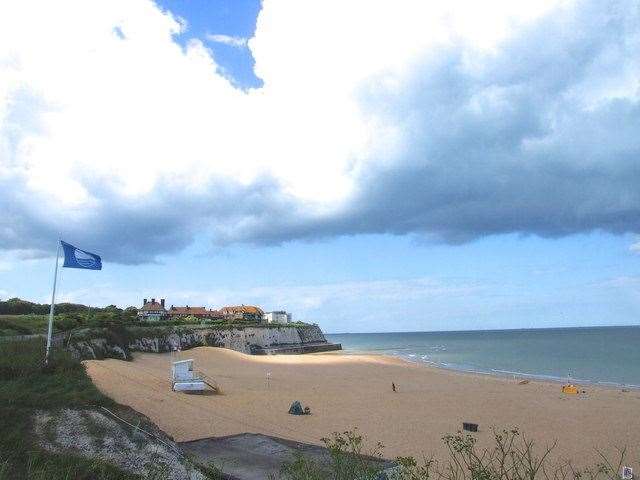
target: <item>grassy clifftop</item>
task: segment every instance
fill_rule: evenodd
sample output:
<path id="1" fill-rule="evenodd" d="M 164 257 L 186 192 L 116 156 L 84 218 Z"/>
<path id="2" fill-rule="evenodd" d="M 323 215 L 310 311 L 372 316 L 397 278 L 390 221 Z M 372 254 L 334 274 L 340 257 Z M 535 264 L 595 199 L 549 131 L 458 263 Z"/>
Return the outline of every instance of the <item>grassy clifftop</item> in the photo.
<path id="1" fill-rule="evenodd" d="M 30 335 L 31 334 L 44 333 L 47 329 L 47 315 L 27 314 L 25 315 L 0 315 L 0 336 Z"/>
<path id="2" fill-rule="evenodd" d="M 82 364 L 65 351 L 54 351 L 49 367 L 43 369 L 44 345 L 42 338 L 26 341 L 0 343 L 0 465 L 0 480 L 19 479 L 48 480 L 130 480 L 146 478 L 165 479 L 205 479 L 210 477 L 183 457 L 172 446 L 172 442 L 147 419 L 129 408 L 117 405 L 95 387 L 86 373 Z M 135 428 L 142 428 L 152 436 L 143 434 Z M 126 422 L 139 427 L 129 429 Z"/>
<path id="3" fill-rule="evenodd" d="M 240 329 L 251 327 L 271 328 L 292 327 L 302 327 L 311 325 L 303 322 L 294 322 L 286 324 L 270 324 L 254 321 L 198 319 L 194 317 L 189 317 L 171 320 L 148 322 L 138 321 L 134 313 L 124 310 L 106 308 L 99 311 L 73 312 L 56 314 L 54 318 L 54 332 L 73 332 L 88 329 L 100 329 L 124 327 L 133 331 L 142 328 L 153 328 L 162 329 L 165 333 L 169 328 L 182 329 L 191 329 L 206 328 L 223 330 L 231 328 Z M 0 314 L 0 336 L 8 336 L 38 334 L 43 334 L 47 332 L 48 318 L 46 314 Z"/>
<path id="4" fill-rule="evenodd" d="M 67 479 L 89 479 L 93 478 L 116 479 L 136 479 L 141 477 L 128 474 L 113 466 L 100 461 L 87 460 L 72 454 L 52 454 L 40 448 L 33 434 L 33 418 L 36 412 L 64 408 L 85 408 L 98 405 L 113 407 L 113 402 L 97 390 L 85 372 L 82 365 L 65 352 L 57 352 L 53 355 L 50 368 L 43 369 L 44 345 L 40 338 L 29 341 L 0 343 L 0 421 L 2 434 L 0 438 L 0 478 Z"/>

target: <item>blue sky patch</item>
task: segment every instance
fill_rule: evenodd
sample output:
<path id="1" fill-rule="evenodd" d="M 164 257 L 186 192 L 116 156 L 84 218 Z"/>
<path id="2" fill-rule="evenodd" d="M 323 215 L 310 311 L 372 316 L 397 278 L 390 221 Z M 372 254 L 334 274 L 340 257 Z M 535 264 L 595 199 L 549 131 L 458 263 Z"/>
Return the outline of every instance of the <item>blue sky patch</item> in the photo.
<path id="1" fill-rule="evenodd" d="M 262 87 L 263 83 L 254 73 L 254 59 L 247 45 L 240 45 L 241 41 L 246 41 L 254 35 L 257 17 L 261 7 L 260 0 L 158 0 L 158 4 L 163 8 L 184 19 L 188 23 L 187 30 L 176 39 L 184 45 L 192 38 L 200 39 L 213 53 L 215 60 L 222 68 L 221 73 L 239 88 L 245 89 Z M 216 36 L 239 40 L 234 45 L 215 40 Z"/>

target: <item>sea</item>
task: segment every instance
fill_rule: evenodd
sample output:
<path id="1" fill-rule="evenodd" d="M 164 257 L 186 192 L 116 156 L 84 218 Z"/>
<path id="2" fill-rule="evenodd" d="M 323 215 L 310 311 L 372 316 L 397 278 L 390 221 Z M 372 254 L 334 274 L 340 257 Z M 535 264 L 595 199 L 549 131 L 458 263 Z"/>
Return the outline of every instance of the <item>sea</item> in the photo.
<path id="1" fill-rule="evenodd" d="M 640 326 L 622 326 L 618 327 L 596 327 L 470 331 L 434 332 L 368 333 L 326 334 L 327 339 L 332 342 L 341 343 L 345 353 L 370 353 L 393 355 L 412 362 L 419 362 L 442 368 L 475 373 L 563 382 L 568 380 L 576 383 L 593 384 L 616 387 L 640 388 Z"/>

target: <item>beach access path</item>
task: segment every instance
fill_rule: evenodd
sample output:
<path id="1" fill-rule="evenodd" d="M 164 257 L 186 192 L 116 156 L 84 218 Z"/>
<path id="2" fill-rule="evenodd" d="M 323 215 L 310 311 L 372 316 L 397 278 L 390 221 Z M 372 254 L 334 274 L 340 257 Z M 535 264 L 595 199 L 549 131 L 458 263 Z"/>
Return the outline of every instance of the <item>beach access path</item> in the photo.
<path id="1" fill-rule="evenodd" d="M 475 436 L 485 445 L 492 440 L 491 426 L 510 428 L 515 426 L 542 447 L 558 441 L 555 456 L 572 460 L 580 466 L 599 462 L 595 447 L 613 456 L 615 447 L 629 446 L 630 465 L 637 465 L 640 458 L 640 391 L 585 386 L 586 394 L 568 395 L 561 393 L 559 384 L 533 381 L 521 386 L 515 379 L 449 371 L 381 355 L 349 355 L 337 353 L 298 355 L 252 356 L 221 348 L 201 347 L 181 352 L 181 359 L 194 358 L 196 369 L 215 379 L 222 391 L 221 395 L 191 395 L 171 391 L 169 377 L 171 354 L 135 354 L 133 362 L 110 359 L 85 361 L 87 371 L 99 389 L 116 401 L 143 413 L 177 441 L 233 435 L 246 432 L 259 433 L 307 443 L 321 444 L 321 438 L 356 427 L 372 445 L 379 441 L 383 443 L 385 457 L 392 458 L 398 455 L 431 456 L 442 457 L 445 451 L 441 436 L 460 430 L 463 421 L 478 423 L 481 429 Z M 311 416 L 293 416 L 286 412 L 294 399 L 311 408 Z M 391 382 L 397 385 L 398 392 L 392 392 Z"/>

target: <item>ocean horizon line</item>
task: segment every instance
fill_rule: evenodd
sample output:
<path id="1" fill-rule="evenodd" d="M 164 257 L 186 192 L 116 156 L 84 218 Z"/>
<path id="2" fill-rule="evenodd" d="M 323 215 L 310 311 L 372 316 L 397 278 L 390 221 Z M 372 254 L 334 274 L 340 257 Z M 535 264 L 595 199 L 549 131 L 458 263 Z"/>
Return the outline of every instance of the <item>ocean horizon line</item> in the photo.
<path id="1" fill-rule="evenodd" d="M 468 333 L 491 332 L 544 331 L 573 330 L 592 329 L 627 328 L 640 328 L 640 323 L 636 324 L 622 325 L 599 325 L 577 326 L 538 327 L 528 327 L 508 328 L 500 329 L 496 328 L 486 329 L 441 330 L 407 330 L 385 331 L 363 331 L 355 332 L 351 331 L 335 332 L 323 332 L 327 335 L 357 335 L 361 334 L 372 335 L 395 334 L 430 333 Z"/>

